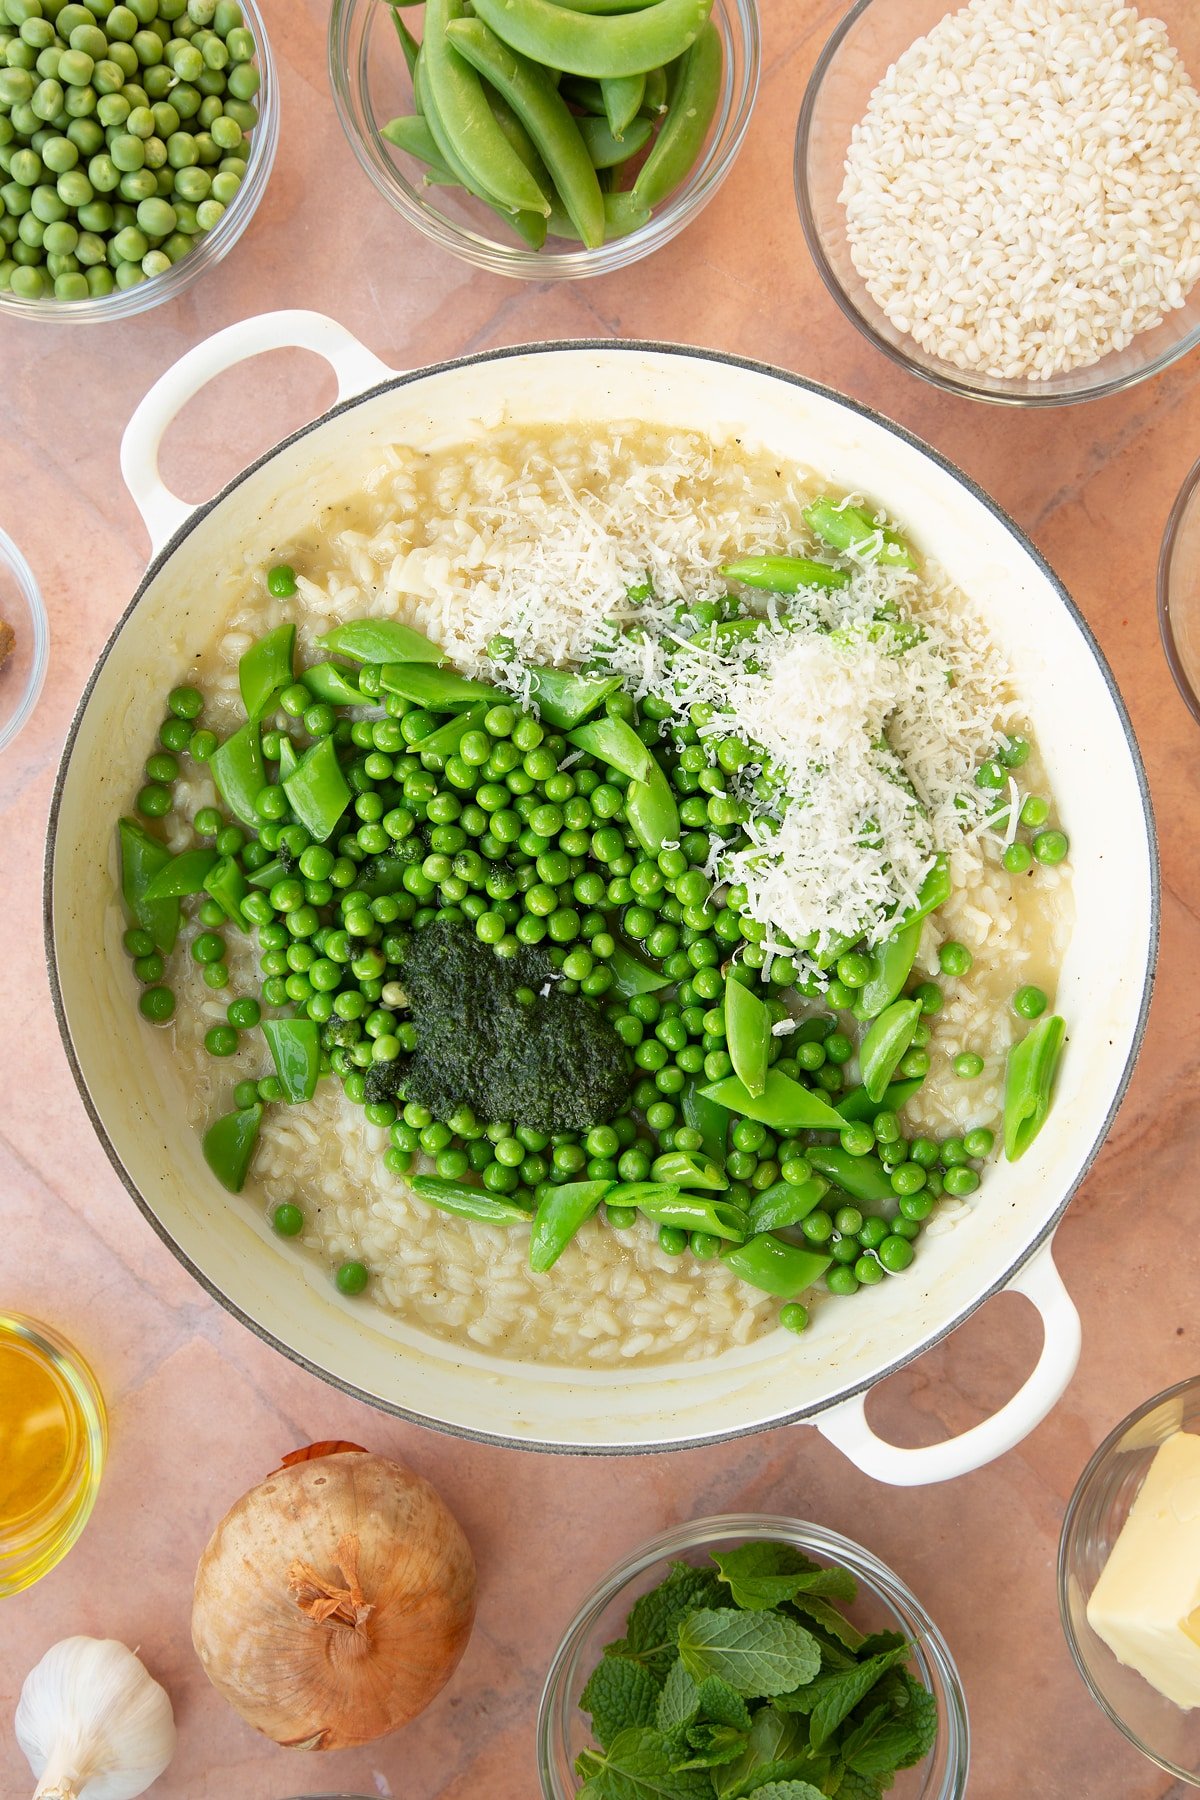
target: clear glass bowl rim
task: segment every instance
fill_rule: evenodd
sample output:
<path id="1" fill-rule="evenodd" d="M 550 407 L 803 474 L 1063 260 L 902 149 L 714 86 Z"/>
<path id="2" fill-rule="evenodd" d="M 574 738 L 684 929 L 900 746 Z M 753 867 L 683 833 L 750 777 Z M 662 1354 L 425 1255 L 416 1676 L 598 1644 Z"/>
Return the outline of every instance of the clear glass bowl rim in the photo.
<path id="1" fill-rule="evenodd" d="M 1200 1393 L 1200 1376 L 1191 1376 L 1161 1391 L 1137 1407 L 1116 1424 L 1095 1450 L 1078 1479 L 1067 1506 L 1060 1535 L 1057 1565 L 1057 1586 L 1060 1621 L 1073 1662 L 1095 1702 L 1126 1739 L 1150 1761 L 1166 1773 L 1193 1786 L 1200 1787 L 1200 1771 L 1190 1772 L 1164 1758 L 1148 1746 L 1107 1700 L 1094 1682 L 1084 1653 L 1076 1636 L 1071 1616 L 1068 1592 L 1076 1521 L 1092 1484 L 1125 1435 L 1151 1413 L 1175 1399 Z M 1193 475 L 1200 476 L 1200 464 Z"/>
<path id="2" fill-rule="evenodd" d="M 643 228 L 591 250 L 546 252 L 500 242 L 449 218 L 430 203 L 418 202 L 399 179 L 388 180 L 372 157 L 355 115 L 358 90 L 347 51 L 355 13 L 379 6 L 379 0 L 332 0 L 327 37 L 328 70 L 337 116 L 356 160 L 383 198 L 425 237 L 475 266 L 512 277 L 535 280 L 575 279 L 617 271 L 662 247 L 682 231 L 717 192 L 737 160 L 754 109 L 761 77 L 761 33 L 757 0 L 726 0 L 726 5 L 741 32 L 743 71 L 740 87 L 732 94 L 731 110 L 710 167 L 697 166 L 664 204 Z"/>
<path id="3" fill-rule="evenodd" d="M 898 1612 L 909 1614 L 920 1630 L 923 1648 L 945 1691 L 945 1704 L 940 1709 L 939 1728 L 946 1753 L 946 1776 L 939 1793 L 929 1800 L 961 1800 L 966 1793 L 970 1751 L 970 1728 L 965 1694 L 953 1657 L 938 1627 L 898 1575 L 863 1546 L 829 1528 L 786 1515 L 737 1513 L 709 1516 L 677 1525 L 659 1534 L 628 1554 L 590 1590 L 564 1633 L 550 1665 L 539 1704 L 537 1722 L 538 1769 L 544 1800 L 558 1800 L 551 1754 L 560 1747 L 564 1714 L 574 1715 L 569 1696 L 560 1692 L 572 1661 L 589 1632 L 624 1586 L 656 1563 L 726 1538 L 778 1538 L 842 1564 Z"/>
<path id="4" fill-rule="evenodd" d="M 1174 562 L 1179 541 L 1189 510 L 1196 501 L 1200 484 L 1200 460 L 1196 461 L 1186 478 L 1173 507 L 1165 532 L 1160 555 L 1157 582 L 1157 598 L 1160 635 L 1167 662 L 1182 699 L 1195 720 L 1200 724 L 1200 698 L 1183 665 L 1176 642 L 1172 620 L 1172 590 L 1174 583 Z M 1196 603 L 1200 607 L 1200 594 Z"/>
<path id="5" fill-rule="evenodd" d="M 8 533 L 0 527 L 0 560 L 10 571 L 28 606 L 32 630 L 33 644 L 29 671 L 24 690 L 11 717 L 0 729 L 0 751 L 4 750 L 16 737 L 31 716 L 44 684 L 49 659 L 49 626 L 47 613 L 36 578 L 26 558 Z"/>
<path id="6" fill-rule="evenodd" d="M 103 323 L 136 315 L 180 296 L 228 254 L 248 227 L 260 203 L 274 164 L 279 134 L 280 108 L 277 70 L 259 0 L 239 0 L 254 29 L 261 85 L 258 96 L 259 118 L 250 138 L 250 154 L 246 175 L 236 197 L 213 229 L 204 235 L 197 247 L 165 274 L 148 279 L 134 288 L 70 302 L 51 298 L 27 299 L 7 292 L 0 295 L 0 324 L 7 314 L 15 320 L 39 320 L 64 325 Z"/>
<path id="7" fill-rule="evenodd" d="M 795 140 L 794 183 L 796 202 L 806 243 L 821 279 L 845 317 L 889 360 L 939 389 L 979 402 L 1023 408 L 1059 407 L 1111 397 L 1164 372 L 1200 345 L 1200 324 L 1186 337 L 1137 368 L 1067 392 L 1045 392 L 1043 383 L 1001 387 L 981 380 L 975 385 L 904 351 L 876 329 L 843 286 L 825 250 L 810 197 L 807 168 L 811 131 L 824 83 L 841 48 L 858 22 L 871 7 L 890 0 L 857 0 L 834 27 L 815 64 L 802 101 Z M 947 14 L 954 10 L 952 0 L 947 0 Z"/>

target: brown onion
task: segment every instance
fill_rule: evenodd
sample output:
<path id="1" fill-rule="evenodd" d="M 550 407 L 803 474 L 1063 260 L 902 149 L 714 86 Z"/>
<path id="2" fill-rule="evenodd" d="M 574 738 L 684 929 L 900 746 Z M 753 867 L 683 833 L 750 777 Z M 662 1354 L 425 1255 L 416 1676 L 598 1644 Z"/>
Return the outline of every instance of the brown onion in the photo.
<path id="1" fill-rule="evenodd" d="M 220 1523 L 201 1557 L 196 1576 L 192 1623 L 193 1644 L 212 1684 L 246 1721 L 279 1744 L 306 1749 L 341 1749 L 369 1742 L 405 1724 L 423 1710 L 445 1684 L 465 1650 L 475 1613 L 475 1572 L 472 1554 L 459 1525 L 429 1483 L 399 1463 L 339 1443 L 332 1454 L 287 1459 L 286 1466 L 240 1499 Z"/>

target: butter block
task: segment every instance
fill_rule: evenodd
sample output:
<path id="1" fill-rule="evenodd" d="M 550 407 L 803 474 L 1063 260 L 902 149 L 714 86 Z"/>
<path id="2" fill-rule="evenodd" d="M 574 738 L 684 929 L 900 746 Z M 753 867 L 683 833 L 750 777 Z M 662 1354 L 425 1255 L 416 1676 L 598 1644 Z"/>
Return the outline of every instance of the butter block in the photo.
<path id="1" fill-rule="evenodd" d="M 1200 1706 L 1200 1435 L 1177 1431 L 1158 1450 L 1087 1606 L 1088 1622 L 1121 1663 L 1135 1670 L 1166 1698 L 1185 1710 Z"/>

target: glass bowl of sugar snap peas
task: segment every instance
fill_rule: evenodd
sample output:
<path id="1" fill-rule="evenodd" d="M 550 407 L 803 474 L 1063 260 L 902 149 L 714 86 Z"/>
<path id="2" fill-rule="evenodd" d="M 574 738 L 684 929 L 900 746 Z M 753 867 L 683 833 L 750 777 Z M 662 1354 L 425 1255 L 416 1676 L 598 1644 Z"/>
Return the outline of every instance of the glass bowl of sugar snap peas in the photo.
<path id="1" fill-rule="evenodd" d="M 328 44 L 331 85 L 343 128 L 361 166 L 390 205 L 424 235 L 476 266 L 523 279 L 572 279 L 622 268 L 658 248 L 682 231 L 717 191 L 738 154 L 756 98 L 760 68 L 760 39 L 756 0 L 655 0 L 636 11 L 617 11 L 618 0 L 587 0 L 587 6 L 548 0 L 478 0 L 468 14 L 461 0 L 332 0 Z"/>
<path id="2" fill-rule="evenodd" d="M 232 250 L 258 208 L 273 165 L 279 126 L 277 79 L 262 14 L 252 0 L 0 0 L 0 316 L 89 324 L 131 316 L 181 294 Z"/>

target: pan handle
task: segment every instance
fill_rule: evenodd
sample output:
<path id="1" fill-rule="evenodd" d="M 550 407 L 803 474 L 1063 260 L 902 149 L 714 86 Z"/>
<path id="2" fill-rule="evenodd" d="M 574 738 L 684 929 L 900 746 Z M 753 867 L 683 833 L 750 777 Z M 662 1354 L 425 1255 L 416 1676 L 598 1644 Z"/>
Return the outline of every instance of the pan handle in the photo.
<path id="1" fill-rule="evenodd" d="M 122 475 L 147 528 L 154 554 L 158 552 L 195 509 L 170 491 L 159 474 L 158 455 L 163 436 L 184 405 L 217 375 L 259 353 L 280 348 L 304 348 L 319 354 L 330 364 L 337 378 L 339 402 L 393 376 L 396 372 L 372 353 L 342 325 L 317 311 L 285 310 L 254 316 L 230 325 L 194 346 L 160 377 L 141 401 L 123 434 L 120 456 Z"/>
<path id="2" fill-rule="evenodd" d="M 858 1395 L 829 1409 L 812 1422 L 865 1475 L 894 1486 L 917 1486 L 949 1480 L 971 1472 L 1006 1453 L 1025 1438 L 1057 1404 L 1073 1376 L 1081 1350 L 1080 1318 L 1053 1260 L 1050 1239 L 1009 1282 L 1009 1289 L 1022 1294 L 1037 1307 L 1043 1322 L 1044 1344 L 1035 1368 L 1017 1393 L 994 1415 L 948 1441 L 922 1448 L 899 1448 L 877 1437 L 866 1419 L 866 1395 Z"/>

